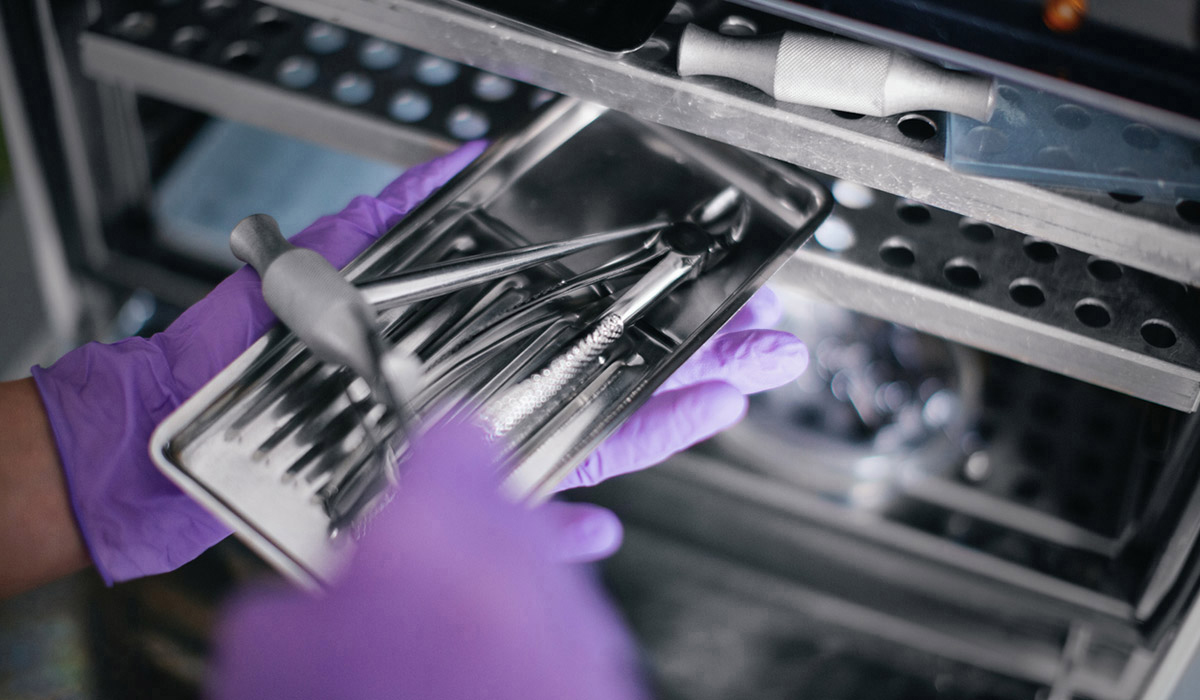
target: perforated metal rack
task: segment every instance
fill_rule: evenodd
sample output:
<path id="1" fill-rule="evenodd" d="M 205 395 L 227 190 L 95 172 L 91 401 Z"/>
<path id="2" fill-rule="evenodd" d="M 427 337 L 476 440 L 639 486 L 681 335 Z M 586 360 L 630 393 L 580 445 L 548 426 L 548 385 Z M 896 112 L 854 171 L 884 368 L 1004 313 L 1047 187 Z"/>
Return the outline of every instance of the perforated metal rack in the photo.
<path id="1" fill-rule="evenodd" d="M 457 140 L 498 133 L 558 90 L 879 190 L 874 207 L 842 217 L 862 238 L 853 248 L 835 252 L 810 243 L 791 268 L 798 284 L 841 304 L 1184 411 L 1194 411 L 1200 398 L 1197 297 L 1186 286 L 1200 279 L 1200 203 L 1185 199 L 1172 204 L 1065 192 L 955 173 L 943 162 L 938 120 L 924 114 L 878 119 L 777 103 L 754 89 L 719 79 L 681 79 L 673 73 L 673 45 L 685 20 L 717 27 L 732 22 L 744 31 L 768 31 L 783 21 L 736 5 L 708 4 L 702 15 L 680 3 L 660 33 L 631 55 L 611 56 L 510 26 L 445 3 L 282 0 L 296 14 L 255 2 L 149 7 L 106 15 L 82 37 L 83 66 L 92 76 L 170 100 L 356 152 L 410 159 L 446 150 Z"/>
<path id="2" fill-rule="evenodd" d="M 826 173 L 1035 236 L 1185 282 L 1200 281 L 1200 222 L 1194 202 L 1160 206 L 1143 203 L 1129 205 L 1104 197 L 1078 196 L 1009 182 L 957 175 L 944 164 L 936 141 L 920 142 L 905 136 L 895 127 L 900 119 L 846 119 L 825 110 L 778 104 L 756 90 L 719 79 L 679 79 L 672 66 L 674 42 L 684 21 L 717 26 L 732 15 L 765 32 L 779 21 L 738 6 L 705 3 L 703 15 L 694 10 L 675 12 L 674 22 L 632 55 L 614 57 L 506 25 L 448 3 L 422 1 L 390 2 L 366 0 L 282 0 L 276 4 L 504 75 L 515 76 L 532 83 Z"/>

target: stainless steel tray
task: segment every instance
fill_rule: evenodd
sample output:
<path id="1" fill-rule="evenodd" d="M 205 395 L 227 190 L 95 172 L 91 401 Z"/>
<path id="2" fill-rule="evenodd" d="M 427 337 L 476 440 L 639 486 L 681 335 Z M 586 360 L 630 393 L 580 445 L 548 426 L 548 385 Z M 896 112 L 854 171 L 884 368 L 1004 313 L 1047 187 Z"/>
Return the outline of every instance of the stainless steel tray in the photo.
<path id="1" fill-rule="evenodd" d="M 743 239 L 716 265 L 655 304 L 567 389 L 552 408 L 531 417 L 505 436 L 510 449 L 504 476 L 509 492 L 534 501 L 548 496 L 554 485 L 623 421 L 781 266 L 827 214 L 831 202 L 821 184 L 793 168 L 589 104 L 565 99 L 548 106 L 528 127 L 500 141 L 343 270 L 348 278 L 359 283 L 415 265 L 638 224 L 655 218 L 680 219 L 699 202 L 731 186 L 743 193 L 750 214 Z M 150 444 L 151 457 L 169 478 L 206 506 L 273 565 L 302 585 L 317 586 L 335 574 L 352 550 L 358 527 L 391 491 L 381 458 L 396 429 L 394 417 L 372 399 L 366 384 L 345 370 L 317 361 L 288 330 L 276 326 L 159 425 Z M 595 322 L 600 311 L 648 267 L 636 243 L 601 248 L 445 297 L 379 313 L 390 347 L 418 361 L 423 373 L 409 394 L 417 414 L 427 417 L 449 405 L 482 404 L 541 369 Z"/>

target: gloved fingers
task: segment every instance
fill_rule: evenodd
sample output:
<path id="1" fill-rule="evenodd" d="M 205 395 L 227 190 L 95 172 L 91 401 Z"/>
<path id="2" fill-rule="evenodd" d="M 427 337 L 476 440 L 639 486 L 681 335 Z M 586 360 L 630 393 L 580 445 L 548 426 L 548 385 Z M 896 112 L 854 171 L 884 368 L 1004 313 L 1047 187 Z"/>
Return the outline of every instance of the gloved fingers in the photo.
<path id="1" fill-rule="evenodd" d="M 189 308 L 165 331 L 152 339 L 171 360 L 178 385 L 175 400 L 180 402 L 192 394 L 219 370 L 227 365 L 276 321 L 275 317 L 262 299 L 261 282 L 255 271 L 245 266 L 221 282 L 205 299 Z M 482 152 L 487 142 L 476 141 L 467 144 L 450 154 L 410 169 L 386 187 L 379 198 L 357 197 L 339 213 L 321 218 L 291 239 L 294 244 L 310 248 L 323 255 L 336 267 L 342 267 L 390 228 L 407 212 Z"/>
<path id="2" fill-rule="evenodd" d="M 619 519 L 611 510 L 593 504 L 551 501 L 540 506 L 538 510 L 552 525 L 549 557 L 554 561 L 565 563 L 584 563 L 597 561 L 612 555 L 620 546 L 623 536 L 623 527 Z"/>
<path id="3" fill-rule="evenodd" d="M 647 402 L 558 486 L 558 490 L 593 485 L 611 477 L 649 467 L 737 423 L 745 414 L 748 402 L 743 393 L 734 385 L 721 381 L 710 381 L 655 394 Z"/>
<path id="4" fill-rule="evenodd" d="M 209 697 L 227 700 L 362 698 L 398 698 L 522 700 L 633 700 L 645 697 L 638 686 L 634 649 L 619 619 L 585 571 L 548 560 L 546 553 L 556 534 L 545 516 L 502 499 L 496 492 L 494 450 L 475 426 L 441 423 L 415 435 L 396 498 L 371 524 L 345 574 L 320 598 L 293 592 L 241 593 L 220 622 Z"/>
<path id="5" fill-rule="evenodd" d="M 403 214 L 407 213 L 480 155 L 488 145 L 487 140 L 476 140 L 464 144 L 451 153 L 411 168 L 381 191 L 377 199 L 388 204 Z"/>
<path id="6" fill-rule="evenodd" d="M 774 291 L 769 287 L 761 287 L 735 314 L 718 332 L 717 335 L 759 328 L 773 328 L 782 317 L 783 311 L 782 303 Z"/>
<path id="7" fill-rule="evenodd" d="M 703 382 L 718 380 L 730 383 L 744 393 L 749 394 L 777 387 L 794 380 L 802 374 L 808 363 L 808 351 L 805 345 L 793 335 L 784 331 L 765 329 L 756 329 L 726 333 L 712 338 L 694 354 L 660 387 L 659 391 L 668 391 Z"/>
<path id="8" fill-rule="evenodd" d="M 321 218 L 291 239 L 292 244 L 312 249 L 324 256 L 336 267 L 341 268 L 385 232 L 394 226 L 400 219 L 478 156 L 487 146 L 487 141 L 472 141 L 449 154 L 409 169 L 384 188 L 377 197 L 360 196 L 354 199 L 339 213 Z"/>

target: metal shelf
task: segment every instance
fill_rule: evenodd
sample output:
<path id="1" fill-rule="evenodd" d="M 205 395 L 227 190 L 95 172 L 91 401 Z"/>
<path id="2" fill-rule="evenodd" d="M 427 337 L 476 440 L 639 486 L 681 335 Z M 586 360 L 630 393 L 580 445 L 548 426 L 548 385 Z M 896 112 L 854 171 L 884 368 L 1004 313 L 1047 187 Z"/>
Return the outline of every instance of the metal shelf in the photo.
<path id="1" fill-rule="evenodd" d="M 140 93 L 219 116 L 278 131 L 288 135 L 363 155 L 409 165 L 449 152 L 457 144 L 453 140 L 413 129 L 361 111 L 321 102 L 304 95 L 254 79 L 95 33 L 85 33 L 80 40 L 85 69 L 90 77 L 132 88 Z"/>
<path id="2" fill-rule="evenodd" d="M 1182 411 L 1195 411 L 1200 401 L 1200 348 L 1196 344 L 1197 295 L 1182 284 L 979 221 L 875 192 L 869 204 L 857 210 L 839 206 L 830 220 L 779 273 L 783 283 L 833 303 Z"/>
<path id="3" fill-rule="evenodd" d="M 889 119 L 842 119 L 826 110 L 779 104 L 754 89 L 720 79 L 680 79 L 671 65 L 676 27 L 669 27 L 634 54 L 612 57 L 446 3 L 423 0 L 272 0 L 274 4 L 491 71 L 826 173 L 1025 233 L 1190 284 L 1200 282 L 1200 223 L 1185 222 L 1172 205 L 1110 203 L 1014 182 L 966 176 L 949 170 L 935 145 L 902 137 Z M 699 23 L 721 18 L 695 17 Z"/>
<path id="4" fill-rule="evenodd" d="M 1101 281 L 1087 273 L 1087 251 L 1138 268 L 1170 267 L 1175 277 L 1200 278 L 1200 235 L 1175 228 L 1168 213 L 1149 205 L 1081 198 L 1012 183 L 951 173 L 941 161 L 939 138 L 919 142 L 901 135 L 894 119 L 845 119 L 825 110 L 774 107 L 769 99 L 728 83 L 679 80 L 657 59 L 638 54 L 617 58 L 505 27 L 442 5 L 407 2 L 388 7 L 358 0 L 338 0 L 328 6 L 288 0 L 284 4 L 495 71 L 591 98 L 629 112 L 762 151 L 877 188 L 873 207 L 839 211 L 858 236 L 854 249 L 834 253 L 811 241 L 785 271 L 798 286 L 838 304 L 1184 411 L 1194 410 L 1200 397 L 1200 351 L 1196 347 L 1195 298 L 1183 286 L 1124 267 L 1120 280 Z M 152 35 L 130 37 L 124 17 L 109 18 L 81 37 L 83 65 L 91 77 L 185 105 L 347 150 L 409 164 L 445 151 L 456 143 L 445 127 L 455 104 L 488 116 L 496 133 L 519 121 L 547 92 L 518 82 L 509 98 L 480 100 L 473 90 L 484 70 L 458 66 L 458 78 L 437 88 L 440 107 L 419 123 L 402 123 L 389 116 L 389 99 L 411 72 L 415 52 L 405 49 L 410 69 L 374 73 L 357 65 L 354 50 L 318 58 L 319 79 L 302 89 L 280 85 L 279 68 L 293 55 L 306 55 L 302 39 L 314 20 L 281 12 L 271 20 L 282 25 L 269 33 L 262 29 L 261 3 L 242 3 L 236 15 L 221 19 L 161 14 Z M 330 92 L 338 77 L 356 71 L 375 80 L 374 98 L 356 106 L 339 103 Z M 968 213 L 967 222 L 1037 219 L 1039 225 L 988 228 L 995 242 L 983 246 L 962 236 L 963 217 L 931 207 L 940 202 L 945 210 Z M 1013 228 L 1077 249 L 1056 248 L 1060 258 L 1050 265 L 1033 262 L 1021 252 L 1025 238 Z M 880 258 L 880 247 L 896 235 L 907 236 L 916 264 L 899 269 Z M 1073 305 L 1089 297 L 1101 301 L 1112 318 L 1102 329 L 1086 326 L 1075 316 Z M 1035 279 L 1046 296 L 1045 304 L 1024 307 L 1012 299 L 1008 285 L 1019 278 Z M 945 265 L 956 257 L 968 260 L 982 279 L 974 289 L 953 284 L 945 277 Z M 188 26 L 203 26 L 212 36 L 203 50 L 178 51 L 176 39 Z M 1155 347 L 1141 333 L 1141 323 L 1157 319 L 1176 337 L 1169 347 Z M 258 41 L 255 61 L 229 63 L 230 48 Z M 905 223 L 901 210 L 926 212 L 924 224 Z M 345 38 L 353 50 L 371 38 L 366 34 Z M 1104 253 L 1100 240 L 1111 240 L 1114 252 Z M 669 51 L 652 40 L 644 50 Z"/>

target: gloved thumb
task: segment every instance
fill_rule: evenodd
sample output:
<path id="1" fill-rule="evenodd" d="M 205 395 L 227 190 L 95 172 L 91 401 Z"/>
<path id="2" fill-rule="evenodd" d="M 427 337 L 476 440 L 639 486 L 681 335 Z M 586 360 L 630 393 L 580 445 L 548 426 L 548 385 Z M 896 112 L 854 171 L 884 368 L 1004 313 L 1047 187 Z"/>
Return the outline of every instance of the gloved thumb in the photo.
<path id="1" fill-rule="evenodd" d="M 620 547 L 623 537 L 623 527 L 618 517 L 610 510 L 593 504 L 551 501 L 539 507 L 540 514 L 552 524 L 548 555 L 552 561 L 567 563 L 584 563 L 597 561 L 612 555 Z"/>

